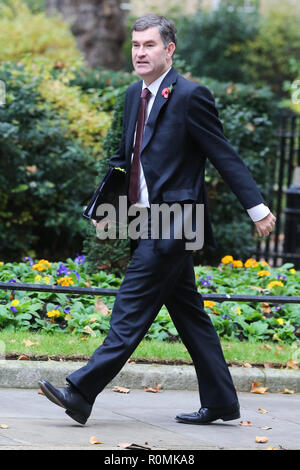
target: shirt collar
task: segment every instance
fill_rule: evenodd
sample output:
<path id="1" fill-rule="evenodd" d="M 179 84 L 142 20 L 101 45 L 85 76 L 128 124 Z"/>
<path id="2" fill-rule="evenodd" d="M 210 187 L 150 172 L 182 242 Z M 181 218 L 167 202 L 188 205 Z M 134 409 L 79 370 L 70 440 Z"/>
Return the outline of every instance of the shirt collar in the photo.
<path id="1" fill-rule="evenodd" d="M 146 85 L 144 81 L 143 82 L 142 89 L 147 88 L 148 88 L 152 95 L 156 96 L 157 93 L 161 84 L 161 83 L 166 75 L 167 75 L 171 68 L 171 66 L 166 72 L 159 77 L 153 82 L 148 86 Z"/>

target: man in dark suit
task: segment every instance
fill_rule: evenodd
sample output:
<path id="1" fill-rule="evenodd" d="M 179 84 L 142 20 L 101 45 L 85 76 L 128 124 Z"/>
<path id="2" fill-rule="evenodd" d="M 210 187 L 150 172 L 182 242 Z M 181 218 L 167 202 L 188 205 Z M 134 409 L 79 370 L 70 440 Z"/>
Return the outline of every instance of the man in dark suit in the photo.
<path id="1" fill-rule="evenodd" d="M 176 29 L 172 21 L 160 16 L 147 15 L 134 22 L 132 34 L 132 59 L 135 70 L 142 79 L 128 88 L 124 108 L 123 131 L 119 149 L 111 158 L 109 164 L 126 170 L 126 185 L 130 203 L 136 208 L 146 208 L 148 224 L 145 237 L 132 242 L 132 258 L 117 296 L 111 316 L 110 329 L 104 342 L 94 353 L 86 365 L 68 376 L 66 387 L 57 389 L 45 380 L 39 382 L 41 389 L 50 400 L 66 409 L 66 413 L 75 420 L 83 424 L 87 421 L 96 397 L 119 372 L 148 330 L 164 303 L 184 344 L 191 355 L 196 371 L 199 387 L 201 407 L 197 412 L 176 415 L 177 422 L 204 424 L 220 419 L 226 421 L 240 418 L 238 398 L 215 330 L 209 317 L 204 310 L 204 302 L 195 284 L 192 250 L 187 248 L 185 236 L 178 240 L 173 234 L 167 239 L 151 237 L 151 207 L 156 204 L 190 203 L 193 212 L 197 204 L 204 204 L 204 243 L 215 244 L 208 214 L 204 177 L 206 157 L 210 160 L 230 187 L 252 219 L 260 236 L 269 234 L 276 220 L 267 207 L 249 171 L 225 137 L 212 94 L 206 87 L 187 80 L 178 74 L 172 66 L 172 58 L 176 45 Z"/>

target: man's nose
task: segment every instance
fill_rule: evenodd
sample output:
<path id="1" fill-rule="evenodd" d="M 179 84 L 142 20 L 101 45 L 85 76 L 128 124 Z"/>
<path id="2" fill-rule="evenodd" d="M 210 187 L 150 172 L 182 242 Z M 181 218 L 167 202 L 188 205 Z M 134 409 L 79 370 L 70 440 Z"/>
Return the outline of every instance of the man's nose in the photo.
<path id="1" fill-rule="evenodd" d="M 145 50 L 142 46 L 140 47 L 139 48 L 137 52 L 137 56 L 144 56 L 145 54 Z"/>

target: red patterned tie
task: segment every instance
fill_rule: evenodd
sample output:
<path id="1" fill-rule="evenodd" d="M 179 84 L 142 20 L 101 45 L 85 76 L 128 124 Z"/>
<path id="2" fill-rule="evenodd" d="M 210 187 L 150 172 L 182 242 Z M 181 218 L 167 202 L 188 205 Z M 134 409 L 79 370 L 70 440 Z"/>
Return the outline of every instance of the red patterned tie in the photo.
<path id="1" fill-rule="evenodd" d="M 144 128 L 145 124 L 146 112 L 148 101 L 152 93 L 145 87 L 142 91 L 137 123 L 136 135 L 133 158 L 132 161 L 130 174 L 129 195 L 129 199 L 131 204 L 135 204 L 139 198 L 139 189 L 140 167 L 140 151 L 142 143 Z"/>

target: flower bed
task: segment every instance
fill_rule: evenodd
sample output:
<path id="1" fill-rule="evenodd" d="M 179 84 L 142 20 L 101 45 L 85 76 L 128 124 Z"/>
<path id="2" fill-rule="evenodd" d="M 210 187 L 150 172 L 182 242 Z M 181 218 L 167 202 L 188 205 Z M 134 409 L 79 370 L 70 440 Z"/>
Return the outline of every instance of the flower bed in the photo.
<path id="1" fill-rule="evenodd" d="M 69 258 L 64 262 L 50 262 L 44 259 L 37 260 L 27 257 L 20 263 L 0 263 L 0 281 L 12 283 L 12 291 L 0 291 L 0 328 L 65 332 L 70 332 L 89 335 L 99 335 L 108 331 L 110 315 L 115 300 L 114 296 L 101 297 L 91 295 L 67 294 L 51 292 L 30 292 L 13 290 L 14 282 L 69 286 L 111 288 L 119 289 L 122 279 L 101 270 L 92 275 L 85 273 L 85 255 L 78 255 L 73 259 Z M 291 343 L 300 338 L 300 304 L 281 304 L 261 302 L 220 302 L 204 301 L 204 306 L 221 338 L 229 339 L 249 340 L 253 341 L 268 340 Z M 300 295 L 300 272 L 295 270 L 290 262 L 278 268 L 272 268 L 265 262 L 259 262 L 251 258 L 243 262 L 228 256 L 223 257 L 218 267 L 202 266 L 195 266 L 195 274 L 197 289 L 203 294 L 208 293 L 253 295 L 258 294 L 293 296 Z M 147 333 L 147 339 L 178 340 L 178 334 L 164 305 Z"/>

